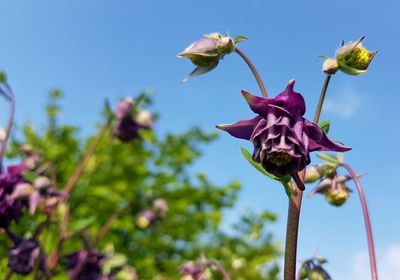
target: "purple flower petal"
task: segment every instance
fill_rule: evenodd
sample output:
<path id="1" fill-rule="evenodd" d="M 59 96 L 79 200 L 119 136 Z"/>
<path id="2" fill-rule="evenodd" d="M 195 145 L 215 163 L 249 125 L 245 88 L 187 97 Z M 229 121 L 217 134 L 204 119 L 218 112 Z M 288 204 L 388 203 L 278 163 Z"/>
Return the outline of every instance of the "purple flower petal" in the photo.
<path id="1" fill-rule="evenodd" d="M 263 117 L 258 116 L 257 117 L 240 121 L 233 124 L 227 125 L 217 125 L 217 129 L 218 128 L 227 132 L 231 135 L 237 138 L 245 139 L 246 140 L 250 140 L 250 138 L 253 132 L 255 127 L 257 124 L 262 118 Z"/>
<path id="2" fill-rule="evenodd" d="M 309 150 L 312 151 L 330 151 L 343 152 L 351 150 L 351 148 L 337 143 L 328 138 L 326 134 L 315 124 L 309 121 L 305 120 L 304 125 L 304 131 L 309 138 Z"/>
<path id="3" fill-rule="evenodd" d="M 252 95 L 252 94 L 244 90 L 241 90 L 242 94 L 245 99 L 249 105 L 252 111 L 264 117 L 267 117 L 268 109 L 268 105 L 271 104 L 271 100 L 267 98 L 264 98 Z"/>

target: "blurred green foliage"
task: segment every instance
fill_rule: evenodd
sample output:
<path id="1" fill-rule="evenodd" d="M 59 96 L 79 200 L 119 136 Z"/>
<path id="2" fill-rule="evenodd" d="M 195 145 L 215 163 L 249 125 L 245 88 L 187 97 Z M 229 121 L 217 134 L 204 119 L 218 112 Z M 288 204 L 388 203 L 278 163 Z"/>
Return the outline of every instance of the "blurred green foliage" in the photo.
<path id="1" fill-rule="evenodd" d="M 187 261 L 197 259 L 202 256 L 219 262 L 230 274 L 233 279 L 277 279 L 279 270 L 276 261 L 279 254 L 279 246 L 265 227 L 276 219 L 275 215 L 268 212 L 257 215 L 250 211 L 243 214 L 231 229 L 224 225 L 225 231 L 221 229 L 224 211 L 228 211 L 234 207 L 241 186 L 236 180 L 220 187 L 212 183 L 204 173 L 193 175 L 190 167 L 202 154 L 202 147 L 216 139 L 217 135 L 213 133 L 207 133 L 196 127 L 182 133 L 171 133 L 164 135 L 158 135 L 156 130 L 141 130 L 142 140 L 136 140 L 130 143 L 122 143 L 112 137 L 112 128 L 108 129 L 88 163 L 69 199 L 69 205 L 71 213 L 69 231 L 88 227 L 87 236 L 94 238 L 111 214 L 130 204 L 129 210 L 123 213 L 112 225 L 110 230 L 98 245 L 99 251 L 105 252 L 110 256 L 103 269 L 108 272 L 115 268 L 129 265 L 135 269 L 139 279 L 179 279 L 181 274 L 178 267 Z M 13 141 L 8 153 L 8 157 L 15 158 L 21 156 L 19 148 L 21 144 L 30 144 L 41 157 L 52 165 L 57 188 L 62 189 L 78 164 L 86 148 L 96 136 L 91 136 L 83 140 L 79 136 L 79 127 L 59 123 L 61 91 L 57 90 L 50 93 L 46 109 L 49 124 L 39 130 L 31 123 L 25 123 Z M 168 202 L 169 210 L 166 216 L 148 228 L 142 229 L 137 226 L 136 220 L 139 213 L 152 207 L 152 202 L 158 198 L 163 198 Z M 40 239 L 48 255 L 55 250 L 60 238 L 59 224 L 60 218 L 56 217 L 53 223 L 41 234 Z M 30 217 L 27 211 L 19 224 L 11 226 L 13 231 L 24 236 L 30 236 L 37 224 L 45 220 L 46 216 L 42 212 Z M 7 251 L 11 244 L 4 234 L 0 234 L 0 279 L 7 273 Z M 63 255 L 82 248 L 82 238 L 78 235 L 65 241 Z M 64 261 L 60 262 L 52 279 L 67 279 Z M 31 276 L 21 277 L 14 275 L 12 279 L 31 279 Z M 152 100 L 146 99 L 142 106 L 149 106 Z M 213 273 L 212 279 L 221 279 L 217 272 Z M 104 115 L 109 115 L 109 105 Z M 128 279 L 122 275 L 120 279 Z"/>

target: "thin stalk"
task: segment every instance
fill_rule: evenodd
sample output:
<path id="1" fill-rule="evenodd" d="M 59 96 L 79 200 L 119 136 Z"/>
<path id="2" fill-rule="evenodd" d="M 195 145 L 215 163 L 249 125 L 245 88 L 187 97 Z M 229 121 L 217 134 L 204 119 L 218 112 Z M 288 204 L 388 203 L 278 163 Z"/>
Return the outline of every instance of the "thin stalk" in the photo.
<path id="1" fill-rule="evenodd" d="M 287 224 L 286 238 L 285 249 L 284 272 L 284 280 L 294 280 L 296 276 L 297 245 L 298 235 L 298 231 L 300 215 L 303 192 L 297 188 L 295 190 L 289 199 L 288 219 Z M 314 123 L 318 124 L 324 101 L 328 87 L 331 77 L 330 75 L 327 75 L 322 88 L 318 104 L 314 118 Z M 298 174 L 302 182 L 304 182 L 305 170 L 301 170 Z"/>
<path id="2" fill-rule="evenodd" d="M 319 100 L 314 118 L 313 122 L 316 124 L 318 124 L 324 101 L 329 83 L 331 78 L 331 75 L 327 75 L 322 88 Z"/>
<path id="3" fill-rule="evenodd" d="M 122 213 L 126 211 L 131 206 L 127 206 L 119 211 L 112 214 L 107 221 L 103 226 L 99 232 L 94 242 L 94 243 L 93 247 L 95 248 L 101 240 L 106 234 L 115 220 L 116 220 L 120 217 Z"/>
<path id="4" fill-rule="evenodd" d="M 240 55 L 242 59 L 246 62 L 253 74 L 257 82 L 262 94 L 264 97 L 268 97 L 268 94 L 265 87 L 261 77 L 258 72 L 256 68 L 252 62 L 240 49 L 236 47 L 235 52 Z"/>
<path id="5" fill-rule="evenodd" d="M 93 154 L 101 139 L 108 127 L 108 125 L 103 125 L 105 126 L 102 126 L 96 137 L 92 142 L 86 151 L 74 172 L 67 183 L 64 188 L 64 192 L 67 194 L 70 193 L 73 188 L 76 184 L 78 180 L 85 168 L 88 161 Z"/>
<path id="6" fill-rule="evenodd" d="M 12 277 L 14 273 L 10 270 L 9 272 L 8 270 L 7 276 L 6 274 L 5 280 L 10 280 Z"/>
<path id="7" fill-rule="evenodd" d="M 207 264 L 208 266 L 216 268 L 221 274 L 223 278 L 223 280 L 231 280 L 231 279 L 228 273 L 218 262 L 214 261 L 208 261 Z"/>
<path id="8" fill-rule="evenodd" d="M 7 98 L 10 103 L 10 111 L 6 130 L 4 139 L 2 141 L 0 153 L 0 174 L 3 170 L 3 158 L 5 153 L 6 147 L 11 131 L 14 122 L 15 114 L 15 100 L 13 92 L 10 87 L 6 84 L 7 90 L 8 88 L 8 93 L 2 92 L 5 97 Z"/>
<path id="9" fill-rule="evenodd" d="M 348 164 L 344 163 L 340 164 L 347 170 L 354 181 L 359 194 L 360 200 L 362 207 L 363 214 L 366 232 L 368 243 L 369 257 L 370 261 L 371 277 L 372 280 L 378 280 L 378 274 L 377 269 L 375 252 L 374 245 L 372 229 L 366 200 L 361 183 L 360 182 L 359 177 Z"/>

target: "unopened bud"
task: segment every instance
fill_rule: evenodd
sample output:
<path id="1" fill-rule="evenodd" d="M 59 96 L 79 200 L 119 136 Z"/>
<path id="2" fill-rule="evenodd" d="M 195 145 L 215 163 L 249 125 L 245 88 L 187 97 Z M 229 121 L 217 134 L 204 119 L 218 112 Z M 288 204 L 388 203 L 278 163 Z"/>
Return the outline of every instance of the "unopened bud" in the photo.
<path id="1" fill-rule="evenodd" d="M 328 58 L 324 60 L 322 68 L 323 72 L 328 75 L 332 75 L 336 73 L 338 71 L 339 67 L 337 60 L 333 58 Z"/>
<path id="2" fill-rule="evenodd" d="M 313 183 L 318 180 L 321 179 L 322 175 L 319 168 L 315 166 L 311 166 L 306 168 L 305 178 L 304 183 Z"/>

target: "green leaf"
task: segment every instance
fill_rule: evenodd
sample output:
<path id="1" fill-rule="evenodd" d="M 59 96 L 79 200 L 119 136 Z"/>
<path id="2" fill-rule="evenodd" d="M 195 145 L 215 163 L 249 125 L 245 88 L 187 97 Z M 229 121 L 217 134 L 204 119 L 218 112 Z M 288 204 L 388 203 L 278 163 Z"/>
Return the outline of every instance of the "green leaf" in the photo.
<path id="1" fill-rule="evenodd" d="M 325 121 L 321 122 L 318 124 L 322 131 L 326 134 L 328 134 L 330 126 L 330 121 Z"/>
<path id="2" fill-rule="evenodd" d="M 266 176 L 275 180 L 280 181 L 280 178 L 277 177 L 271 174 L 266 171 L 265 170 L 262 166 L 262 165 L 254 161 L 253 160 L 250 152 L 245 149 L 242 146 L 241 151 L 243 155 L 250 164 L 260 172 Z"/>
<path id="3" fill-rule="evenodd" d="M 266 171 L 262 166 L 262 165 L 254 161 L 253 160 L 250 152 L 245 149 L 242 146 L 241 151 L 243 155 L 250 164 L 260 172 L 266 176 L 270 178 L 280 182 L 284 187 L 287 195 L 290 197 L 291 193 L 292 193 L 292 189 L 290 185 L 291 178 L 290 176 L 278 177 Z"/>
<path id="4" fill-rule="evenodd" d="M 37 174 L 33 172 L 31 172 L 27 171 L 29 172 L 23 172 L 22 177 L 23 175 L 23 178 L 27 180 L 30 183 L 34 183 L 37 177 Z"/>
<path id="5" fill-rule="evenodd" d="M 76 232 L 81 230 L 87 227 L 88 227 L 93 224 L 96 220 L 97 219 L 93 216 L 87 218 L 81 219 L 77 221 L 71 225 L 71 231 Z"/>
<path id="6" fill-rule="evenodd" d="M 0 71 L 0 83 L 6 83 L 7 81 L 7 77 L 5 72 Z"/>
<path id="7" fill-rule="evenodd" d="M 337 157 L 327 154 L 321 153 L 317 153 L 317 156 L 327 164 L 334 167 L 337 167 L 340 163 Z"/>
<path id="8" fill-rule="evenodd" d="M 243 41 L 248 40 L 248 37 L 241 35 L 239 35 L 235 37 L 234 40 L 235 44 L 236 44 Z"/>

